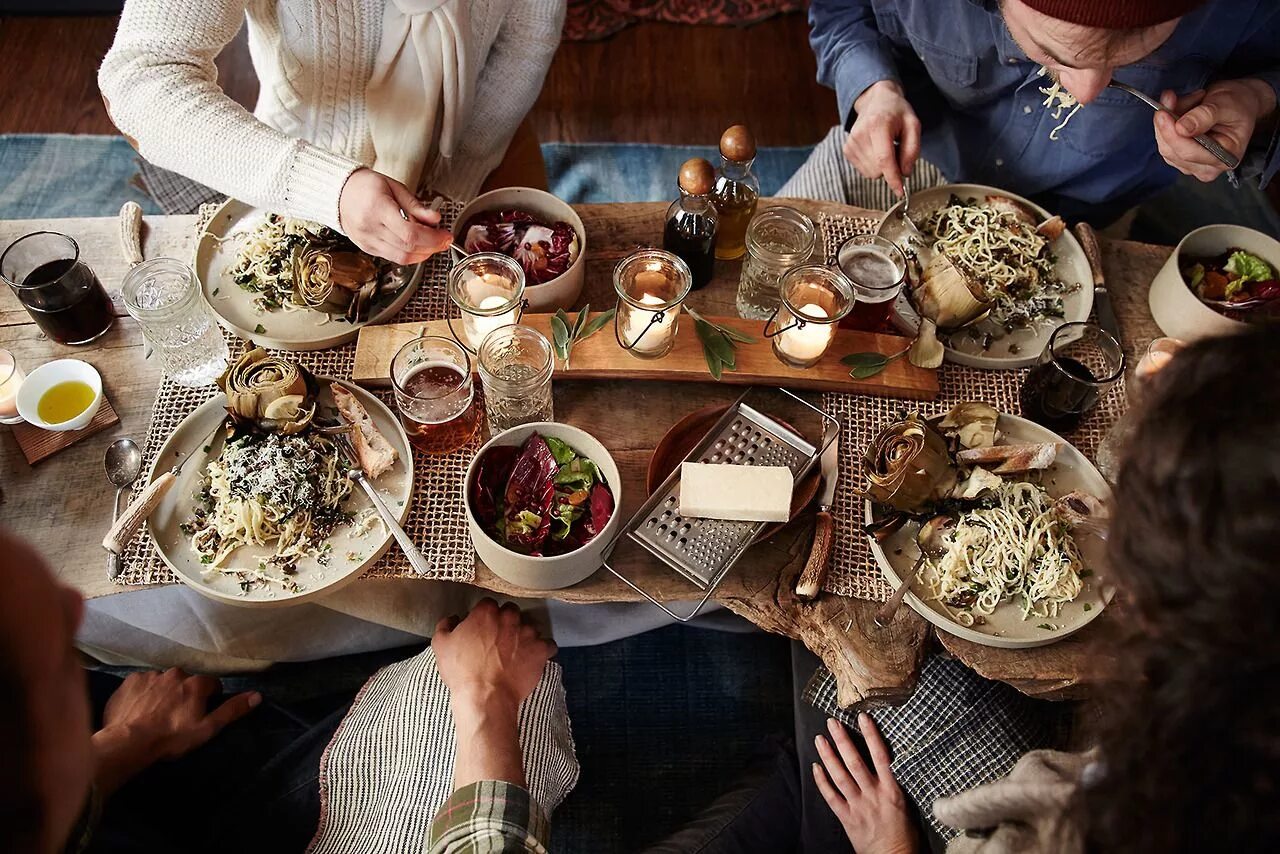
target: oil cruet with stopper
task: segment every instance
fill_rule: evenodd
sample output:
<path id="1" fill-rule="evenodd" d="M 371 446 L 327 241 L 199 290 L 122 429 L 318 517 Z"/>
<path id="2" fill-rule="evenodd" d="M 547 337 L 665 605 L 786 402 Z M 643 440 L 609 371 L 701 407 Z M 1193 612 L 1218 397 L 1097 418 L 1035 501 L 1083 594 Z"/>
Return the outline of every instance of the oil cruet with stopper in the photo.
<path id="1" fill-rule="evenodd" d="M 760 183 L 751 168 L 756 154 L 756 142 L 747 126 L 739 124 L 730 127 L 722 135 L 719 145 L 722 161 L 712 190 L 712 200 L 720 218 L 715 255 L 718 260 L 736 260 L 746 252 L 745 238 L 748 226 L 755 213 L 760 193 Z"/>
<path id="2" fill-rule="evenodd" d="M 719 217 L 710 197 L 713 185 L 714 171 L 710 163 L 702 158 L 691 158 L 682 165 L 679 176 L 680 197 L 671 204 L 666 214 L 663 248 L 684 260 L 692 272 L 692 286 L 695 290 L 706 285 L 713 276 Z"/>

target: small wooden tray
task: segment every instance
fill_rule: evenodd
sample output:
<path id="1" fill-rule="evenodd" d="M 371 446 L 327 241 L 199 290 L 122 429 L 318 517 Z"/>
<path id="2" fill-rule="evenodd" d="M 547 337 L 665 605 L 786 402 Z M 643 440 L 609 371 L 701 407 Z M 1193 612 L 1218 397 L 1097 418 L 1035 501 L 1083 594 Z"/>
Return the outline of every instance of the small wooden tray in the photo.
<path id="1" fill-rule="evenodd" d="M 49 431 L 24 422 L 12 425 L 13 434 L 28 463 L 33 465 L 62 450 L 119 422 L 119 418 L 109 399 L 104 396 L 101 405 L 88 425 L 80 430 L 68 431 Z"/>
<path id="2" fill-rule="evenodd" d="M 773 385 L 796 389 L 858 393 L 919 400 L 933 400 L 939 392 L 937 371 L 913 367 L 905 357 L 894 360 L 878 375 L 864 379 L 853 379 L 839 358 L 854 352 L 900 353 L 909 343 L 907 338 L 839 329 L 830 349 L 819 363 L 807 369 L 794 369 L 783 364 L 773 355 L 771 341 L 762 335 L 763 322 L 731 317 L 714 317 L 707 320 L 757 338 L 755 343 L 737 345 L 737 370 L 723 372 L 723 383 L 746 385 Z M 659 360 L 640 359 L 623 350 L 616 340 L 612 323 L 574 346 L 567 371 L 557 360 L 556 379 L 604 379 L 619 378 L 698 382 L 712 382 L 691 316 L 681 316 L 676 344 L 670 353 Z M 366 326 L 359 331 L 352 380 L 364 386 L 389 386 L 391 360 L 402 345 L 422 334 L 452 337 L 446 320 L 423 323 Z M 551 338 L 549 313 L 525 315 L 521 322 Z"/>

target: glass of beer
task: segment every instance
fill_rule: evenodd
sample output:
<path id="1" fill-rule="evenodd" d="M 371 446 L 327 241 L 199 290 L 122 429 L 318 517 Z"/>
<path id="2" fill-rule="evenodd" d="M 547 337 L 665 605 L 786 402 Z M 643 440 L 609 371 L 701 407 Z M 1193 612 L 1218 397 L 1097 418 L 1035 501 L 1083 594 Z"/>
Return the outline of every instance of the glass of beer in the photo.
<path id="1" fill-rule="evenodd" d="M 94 271 L 81 260 L 78 244 L 71 237 L 55 232 L 34 232 L 15 240 L 0 256 L 0 276 L 10 287 L 33 320 L 50 339 L 58 343 L 70 345 L 84 344 L 94 340 L 106 332 L 115 320 L 111 301 Z"/>
<path id="2" fill-rule="evenodd" d="M 837 265 L 854 286 L 856 297 L 854 308 L 840 324 L 842 328 L 874 332 L 887 331 L 895 302 L 905 282 L 907 265 L 904 255 L 896 245 L 882 237 L 871 235 L 856 235 L 843 243 L 837 254 Z"/>
<path id="3" fill-rule="evenodd" d="M 404 429 L 414 447 L 427 454 L 447 454 L 462 448 L 477 434 L 481 421 L 469 356 L 463 347 L 451 338 L 436 336 L 422 336 L 404 344 L 392 360 L 391 375 L 396 403 Z"/>

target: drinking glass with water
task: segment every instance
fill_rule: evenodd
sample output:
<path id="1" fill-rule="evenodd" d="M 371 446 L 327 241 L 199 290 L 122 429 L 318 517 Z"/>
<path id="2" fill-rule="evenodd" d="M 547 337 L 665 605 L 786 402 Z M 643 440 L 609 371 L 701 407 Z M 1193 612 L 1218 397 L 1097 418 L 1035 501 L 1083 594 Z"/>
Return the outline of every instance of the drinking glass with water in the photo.
<path id="1" fill-rule="evenodd" d="M 162 357 L 165 374 L 177 384 L 193 387 L 213 384 L 226 368 L 229 357 L 227 344 L 212 312 L 205 302 L 193 271 L 182 262 L 171 258 L 157 258 L 137 265 L 126 274 L 121 288 L 126 309 L 139 323 L 148 342 Z"/>

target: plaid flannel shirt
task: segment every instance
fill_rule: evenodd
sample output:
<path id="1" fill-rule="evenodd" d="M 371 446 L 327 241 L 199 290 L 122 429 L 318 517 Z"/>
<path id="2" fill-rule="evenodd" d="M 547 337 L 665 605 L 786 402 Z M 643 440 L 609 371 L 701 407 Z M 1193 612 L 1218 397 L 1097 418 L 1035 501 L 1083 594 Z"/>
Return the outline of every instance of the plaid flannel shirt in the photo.
<path id="1" fill-rule="evenodd" d="M 427 854 L 524 854 L 547 854 L 546 842 L 549 834 L 549 822 L 543 810 L 524 788 L 505 781 L 487 780 L 467 785 L 454 792 L 441 807 L 432 822 L 427 845 Z"/>

